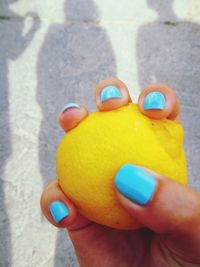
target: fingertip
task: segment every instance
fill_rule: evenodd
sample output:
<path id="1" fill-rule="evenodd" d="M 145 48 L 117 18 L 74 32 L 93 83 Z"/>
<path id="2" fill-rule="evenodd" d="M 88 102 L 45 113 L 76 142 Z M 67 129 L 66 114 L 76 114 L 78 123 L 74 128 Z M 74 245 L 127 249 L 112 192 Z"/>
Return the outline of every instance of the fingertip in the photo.
<path id="1" fill-rule="evenodd" d="M 86 218 L 79 213 L 76 206 L 73 203 L 62 191 L 59 185 L 57 180 L 50 182 L 46 188 L 44 190 L 41 196 L 40 203 L 41 209 L 44 215 L 49 222 L 53 225 L 58 228 L 67 228 L 67 230 L 71 231 L 84 228 L 85 227 L 89 224 L 91 224 L 91 222 Z"/>
<path id="2" fill-rule="evenodd" d="M 66 105 L 59 114 L 58 117 L 58 121 L 61 127 L 65 132 L 69 131 L 77 126 L 88 114 L 88 112 L 86 108 L 75 103 L 70 103 Z"/>
<path id="3" fill-rule="evenodd" d="M 142 206 L 144 206 L 148 204 L 152 198 L 156 190 L 157 184 L 157 182 L 153 175 L 152 175 L 147 171 L 142 168 L 132 164 L 127 163 L 129 164 L 125 164 L 120 168 L 115 177 L 115 185 L 118 191 L 132 201 Z"/>
<path id="4" fill-rule="evenodd" d="M 57 181 L 53 181 L 45 188 L 42 194 L 40 201 L 41 210 L 49 222 L 55 226 L 59 228 L 65 228 L 69 226 L 75 219 L 77 215 L 77 213 L 76 209 L 73 204 L 63 193 L 59 187 L 58 183 Z"/>
<path id="5" fill-rule="evenodd" d="M 58 224 L 64 219 L 69 217 L 70 213 L 69 209 L 66 204 L 65 205 L 62 201 L 58 200 L 55 200 L 57 201 L 52 202 L 49 207 L 49 210 L 52 217 L 55 223 Z"/>
<path id="6" fill-rule="evenodd" d="M 153 119 L 160 119 L 167 118 L 173 120 L 177 119 L 179 116 L 180 110 L 180 106 L 178 98 L 174 90 L 169 87 L 168 85 L 164 84 L 153 84 L 146 86 L 140 95 L 138 101 L 138 105 L 141 112 L 145 115 Z"/>
<path id="7" fill-rule="evenodd" d="M 131 101 L 127 86 L 120 80 L 116 78 L 108 78 L 110 79 L 102 80 L 98 85 L 97 83 L 96 89 L 95 98 L 97 106 L 100 111 L 107 111 L 116 109 L 126 105 Z"/>

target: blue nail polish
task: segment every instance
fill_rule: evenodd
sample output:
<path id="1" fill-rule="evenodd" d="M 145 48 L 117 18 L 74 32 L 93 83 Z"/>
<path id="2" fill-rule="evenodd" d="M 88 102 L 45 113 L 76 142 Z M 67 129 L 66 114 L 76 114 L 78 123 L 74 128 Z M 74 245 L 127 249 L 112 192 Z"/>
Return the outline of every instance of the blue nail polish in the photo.
<path id="1" fill-rule="evenodd" d="M 50 211 L 52 216 L 56 223 L 58 223 L 63 219 L 69 215 L 69 211 L 68 209 L 63 202 L 59 201 L 57 201 L 53 202 L 50 206 Z"/>
<path id="2" fill-rule="evenodd" d="M 120 169 L 115 177 L 115 184 L 120 193 L 121 193 L 132 201 L 135 202 L 140 205 L 145 205 L 149 202 L 153 195 L 156 187 L 156 182 L 154 178 L 152 176 L 142 169 L 134 165 L 130 164 L 126 164 L 124 165 L 123 165 L 121 169 Z"/>
<path id="3" fill-rule="evenodd" d="M 148 94 L 145 98 L 144 104 L 144 108 L 145 110 L 152 109 L 159 109 L 163 110 L 165 107 L 165 99 L 164 95 L 160 92 L 152 92 Z"/>
<path id="4" fill-rule="evenodd" d="M 80 109 L 80 106 L 78 104 L 74 103 L 70 103 L 66 105 L 65 105 L 63 109 L 62 108 L 62 112 L 66 111 L 67 109 L 74 108 Z"/>
<path id="5" fill-rule="evenodd" d="M 122 95 L 120 91 L 117 87 L 113 86 L 108 86 L 104 88 L 103 89 L 101 93 L 101 97 L 100 98 L 101 102 L 103 102 L 109 99 L 116 98 L 122 98 Z"/>

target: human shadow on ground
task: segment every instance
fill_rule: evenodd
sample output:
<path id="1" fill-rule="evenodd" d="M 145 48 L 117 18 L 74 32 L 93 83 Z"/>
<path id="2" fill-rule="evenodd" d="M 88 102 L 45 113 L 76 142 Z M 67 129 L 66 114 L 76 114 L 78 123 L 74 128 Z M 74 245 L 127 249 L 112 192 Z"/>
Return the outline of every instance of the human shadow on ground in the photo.
<path id="1" fill-rule="evenodd" d="M 10 8 L 10 4 L 17 1 L 15 0 L 0 1 L 0 103 L 1 107 L 0 118 L 0 267 L 8 267 L 12 265 L 12 250 L 11 237 L 10 222 L 7 209 L 12 203 L 9 202 L 9 193 L 5 194 L 5 184 L 9 190 L 13 190 L 12 177 L 5 177 L 5 170 L 8 160 L 12 153 L 11 132 L 9 110 L 9 93 L 12 88 L 9 88 L 8 73 L 8 63 L 17 59 L 27 47 L 31 41 L 38 27 L 38 23 L 34 23 L 27 33 L 23 36 L 23 22 L 24 18 L 13 12 Z M 34 14 L 30 13 L 26 16 L 33 16 Z"/>
<path id="2" fill-rule="evenodd" d="M 66 0 L 64 4 L 65 21 L 62 23 L 55 23 L 50 25 L 39 54 L 37 72 L 38 78 L 37 95 L 37 99 L 42 111 L 42 119 L 39 136 L 39 151 L 40 169 L 43 179 L 44 187 L 49 181 L 54 178 L 55 172 L 55 158 L 57 146 L 63 134 L 63 132 L 58 128 L 57 117 L 58 113 L 66 103 L 75 102 L 86 105 L 92 111 L 96 108 L 94 102 L 94 92 L 96 83 L 105 78 L 116 75 L 115 59 L 107 32 L 98 24 L 99 16 L 98 11 L 92 0 Z M 59 231 L 57 239 L 57 243 L 55 255 L 55 267 L 72 266 L 73 254 L 70 248 L 66 249 L 67 244 L 65 231 Z"/>
<path id="3" fill-rule="evenodd" d="M 148 7 L 157 12 L 157 20 L 141 26 L 138 31 L 137 45 L 138 69 L 139 80 L 141 88 L 150 83 L 166 83 L 176 90 L 181 102 L 181 116 L 185 129 L 185 147 L 188 160 L 188 166 L 190 182 L 199 192 L 200 188 L 198 166 L 200 161 L 200 157 L 199 153 L 200 149 L 200 91 L 199 87 L 200 81 L 200 24 L 179 20 L 173 9 L 173 0 L 147 0 Z"/>

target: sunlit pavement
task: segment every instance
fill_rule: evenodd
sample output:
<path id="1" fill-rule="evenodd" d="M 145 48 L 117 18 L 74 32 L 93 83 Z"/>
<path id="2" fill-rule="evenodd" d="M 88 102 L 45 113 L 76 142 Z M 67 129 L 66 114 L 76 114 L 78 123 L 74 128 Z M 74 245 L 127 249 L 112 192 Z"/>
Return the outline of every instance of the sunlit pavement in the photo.
<path id="1" fill-rule="evenodd" d="M 148 83 L 161 82 L 167 83 L 175 89 L 180 98 L 182 105 L 182 119 L 185 129 L 185 148 L 187 153 L 190 184 L 200 192 L 199 166 L 200 158 L 200 34 L 200 4 L 198 0 L 188 1 L 178 0 L 174 1 L 150 0 L 125 0 L 121 1 L 107 0 L 87 0 L 27 1 L 1 0 L 0 5 L 0 103 L 1 107 L 0 118 L 0 177 L 1 181 L 0 190 L 0 267 L 36 267 L 44 266 L 51 267 L 78 266 L 73 250 L 64 230 L 59 232 L 44 219 L 40 211 L 39 200 L 43 186 L 55 177 L 55 155 L 57 145 L 62 135 L 62 131 L 58 128 L 56 118 L 58 111 L 67 103 L 72 101 L 89 106 L 90 112 L 95 110 L 93 99 L 95 84 L 99 81 L 109 76 L 117 76 L 127 84 L 130 90 L 132 98 L 136 100 L 141 89 Z"/>

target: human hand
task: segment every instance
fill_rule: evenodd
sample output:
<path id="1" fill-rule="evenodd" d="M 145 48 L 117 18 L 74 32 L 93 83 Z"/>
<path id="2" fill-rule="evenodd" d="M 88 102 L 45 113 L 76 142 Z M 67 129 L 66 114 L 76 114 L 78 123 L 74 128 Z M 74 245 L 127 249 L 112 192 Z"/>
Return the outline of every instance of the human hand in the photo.
<path id="1" fill-rule="evenodd" d="M 137 204 L 130 196 L 133 193 L 135 185 L 121 183 L 116 179 L 116 195 L 121 203 L 127 211 L 144 225 L 143 229 L 129 231 L 112 229 L 95 223 L 88 220 L 79 214 L 75 206 L 60 189 L 57 180 L 50 183 L 43 192 L 41 199 L 41 207 L 44 214 L 49 221 L 57 227 L 67 228 L 75 249 L 80 266 L 94 267 L 109 267 L 124 266 L 139 267 L 196 266 L 200 266 L 200 234 L 199 230 L 200 220 L 200 196 L 188 187 L 184 186 L 151 171 L 141 166 L 139 169 L 148 174 L 148 180 L 154 181 L 155 186 L 151 188 L 152 192 L 152 196 L 146 205 L 139 205 L 140 199 L 137 199 Z M 175 92 L 166 85 L 150 85 L 145 88 L 140 95 L 138 105 L 141 112 L 147 116 L 156 119 L 167 118 L 173 120 L 177 119 L 179 115 L 179 103 Z M 115 109 L 128 104 L 131 100 L 126 86 L 120 81 L 116 79 L 111 79 L 103 81 L 97 85 L 96 96 L 96 102 L 100 111 L 105 111 Z M 88 113 L 85 108 L 71 105 L 65 108 L 59 116 L 60 125 L 66 131 L 70 130 L 86 117 Z M 103 88 L 110 85 L 115 85 L 121 92 L 113 90 L 102 93 Z M 126 197 L 127 187 L 129 191 L 129 199 Z M 160 92 L 161 94 L 149 94 L 152 92 Z M 145 187 L 148 188 L 148 181 Z M 123 180 L 123 176 L 118 178 Z M 137 178 L 139 179 L 140 173 Z"/>

